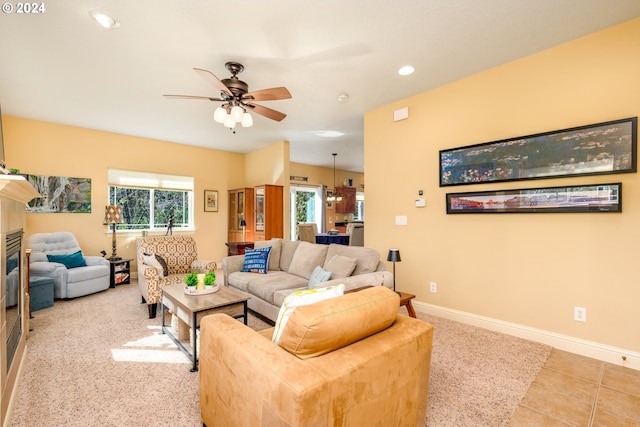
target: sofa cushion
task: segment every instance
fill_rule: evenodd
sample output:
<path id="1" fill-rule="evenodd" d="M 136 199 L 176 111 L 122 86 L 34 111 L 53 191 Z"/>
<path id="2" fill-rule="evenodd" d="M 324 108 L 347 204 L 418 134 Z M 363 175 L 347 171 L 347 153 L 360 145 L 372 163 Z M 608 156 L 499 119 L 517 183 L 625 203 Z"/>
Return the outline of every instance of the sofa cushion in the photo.
<path id="1" fill-rule="evenodd" d="M 340 255 L 334 255 L 325 265 L 326 270 L 331 271 L 331 279 L 337 279 L 347 277 L 351 275 L 355 268 L 357 260 L 355 258 L 351 258 Z"/>
<path id="2" fill-rule="evenodd" d="M 319 245 L 301 241 L 299 244 L 291 262 L 288 272 L 304 278 L 309 279 L 315 267 L 319 265 L 322 266 L 326 257 L 328 246 L 326 245 Z"/>
<path id="3" fill-rule="evenodd" d="M 281 243 L 280 268 L 280 270 L 285 271 L 289 271 L 290 265 L 292 261 L 294 255 L 301 241 L 282 240 Z"/>
<path id="4" fill-rule="evenodd" d="M 59 255 L 51 254 L 47 254 L 47 258 L 49 262 L 54 262 L 63 264 L 67 269 L 70 269 L 79 267 L 83 267 L 87 265 L 85 261 L 81 251 L 78 251 L 71 254 L 57 254 Z"/>
<path id="5" fill-rule="evenodd" d="M 274 304 L 274 294 L 281 290 L 295 289 L 301 287 L 307 287 L 308 283 L 306 279 L 280 271 L 273 271 L 266 275 L 260 275 L 252 273 L 235 273 L 229 277 L 231 282 L 231 277 L 235 278 L 239 274 L 251 276 L 246 279 L 246 289 L 245 291 L 271 304 Z M 238 289 L 243 290 L 240 286 Z"/>
<path id="6" fill-rule="evenodd" d="M 269 262 L 269 257 L 272 247 L 268 246 L 263 248 L 256 249 L 252 249 L 248 248 L 245 250 L 244 263 L 243 267 L 242 272 L 247 272 L 263 274 L 267 274 Z"/>
<path id="7" fill-rule="evenodd" d="M 266 241 L 256 241 L 254 244 L 254 249 L 258 249 L 268 247 L 272 247 L 271 251 L 269 255 L 269 259 L 268 270 L 276 271 L 280 270 L 280 265 L 281 243 L 282 239 L 273 239 Z"/>
<path id="8" fill-rule="evenodd" d="M 352 275 L 356 275 L 374 272 L 377 270 L 380 259 L 380 255 L 376 250 L 372 248 L 331 244 L 328 248 L 326 259 L 327 264 L 335 255 L 340 255 L 356 259 L 356 265 Z M 327 269 L 326 263 L 323 268 Z"/>
<path id="9" fill-rule="evenodd" d="M 331 278 L 332 272 L 330 271 L 326 271 L 319 266 L 317 266 L 312 273 L 309 280 L 308 288 L 311 289 L 317 286 L 318 284 L 326 282 Z"/>
<path id="10" fill-rule="evenodd" d="M 336 286 L 298 291 L 291 293 L 285 300 L 279 311 L 272 338 L 273 343 L 278 344 L 288 322 L 297 307 L 315 303 L 343 295 L 344 289 L 344 285 L 338 285 Z"/>
<path id="11" fill-rule="evenodd" d="M 279 339 L 279 345 L 292 354 L 301 359 L 307 359 L 331 352 L 374 334 L 387 328 L 393 324 L 398 314 L 399 300 L 399 295 L 383 286 L 377 286 L 357 292 L 346 294 L 337 298 L 297 307 L 283 329 Z"/>

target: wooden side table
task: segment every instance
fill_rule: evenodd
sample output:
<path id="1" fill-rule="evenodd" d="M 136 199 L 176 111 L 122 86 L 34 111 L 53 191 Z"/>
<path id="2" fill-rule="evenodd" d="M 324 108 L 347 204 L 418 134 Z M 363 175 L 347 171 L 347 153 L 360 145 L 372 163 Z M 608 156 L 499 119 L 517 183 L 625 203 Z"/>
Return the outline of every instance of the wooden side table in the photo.
<path id="1" fill-rule="evenodd" d="M 254 242 L 228 242 L 224 244 L 228 247 L 228 256 L 241 255 L 245 253 L 246 248 L 254 249 Z"/>
<path id="2" fill-rule="evenodd" d="M 408 313 L 410 317 L 416 318 L 416 314 L 411 302 L 411 300 L 415 298 L 415 295 L 402 292 L 397 292 L 400 297 L 400 302 L 399 306 L 406 306 Z M 344 292 L 346 294 L 359 291 L 365 289 L 372 287 L 372 286 L 369 285 L 349 290 Z"/>
<path id="3" fill-rule="evenodd" d="M 113 288 L 120 284 L 130 284 L 130 264 L 133 259 L 121 259 L 119 260 L 109 260 L 110 264 L 110 287 Z"/>
<path id="4" fill-rule="evenodd" d="M 415 296 L 415 295 L 402 292 L 398 292 L 400 296 L 400 306 L 406 306 L 408 313 L 410 317 L 416 318 L 416 314 L 411 301 Z"/>

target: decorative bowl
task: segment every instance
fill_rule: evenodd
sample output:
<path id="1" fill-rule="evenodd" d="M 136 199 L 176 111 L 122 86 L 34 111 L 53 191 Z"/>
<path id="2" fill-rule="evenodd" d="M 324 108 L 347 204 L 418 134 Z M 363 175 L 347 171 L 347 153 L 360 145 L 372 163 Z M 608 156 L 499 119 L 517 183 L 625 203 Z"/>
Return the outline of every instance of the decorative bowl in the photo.
<path id="1" fill-rule="evenodd" d="M 184 287 L 184 293 L 187 295 L 203 295 L 217 292 L 220 288 L 221 287 L 217 284 L 216 284 L 212 286 L 206 286 L 205 289 L 199 290 L 194 286 L 191 287 L 187 286 Z"/>

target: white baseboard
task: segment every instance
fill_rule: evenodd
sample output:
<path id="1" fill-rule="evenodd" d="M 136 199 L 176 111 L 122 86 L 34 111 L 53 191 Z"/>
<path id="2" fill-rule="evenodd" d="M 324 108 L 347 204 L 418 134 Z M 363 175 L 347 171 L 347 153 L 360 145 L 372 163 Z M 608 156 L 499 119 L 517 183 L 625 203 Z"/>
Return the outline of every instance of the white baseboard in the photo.
<path id="1" fill-rule="evenodd" d="M 640 353 L 595 342 L 512 323 L 470 313 L 421 302 L 413 300 L 412 304 L 417 311 L 494 331 L 545 344 L 561 350 L 601 360 L 613 364 L 630 368 L 636 370 L 640 370 Z"/>

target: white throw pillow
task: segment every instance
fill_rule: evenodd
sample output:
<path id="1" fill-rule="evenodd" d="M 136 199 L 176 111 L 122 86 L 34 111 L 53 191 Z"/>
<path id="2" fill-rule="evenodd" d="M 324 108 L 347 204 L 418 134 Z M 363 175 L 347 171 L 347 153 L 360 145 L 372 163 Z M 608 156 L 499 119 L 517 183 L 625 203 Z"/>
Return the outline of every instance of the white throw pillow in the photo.
<path id="1" fill-rule="evenodd" d="M 299 291 L 295 291 L 286 297 L 280 309 L 274 331 L 272 339 L 274 343 L 278 344 L 283 331 L 289 319 L 297 306 L 301 306 L 340 296 L 344 294 L 344 284 L 341 284 L 324 288 L 310 289 Z"/>
<path id="2" fill-rule="evenodd" d="M 143 254 L 143 260 L 144 264 L 153 267 L 157 269 L 160 278 L 164 278 L 164 269 L 160 262 L 159 262 L 154 254 L 145 254 L 147 253 Z"/>

